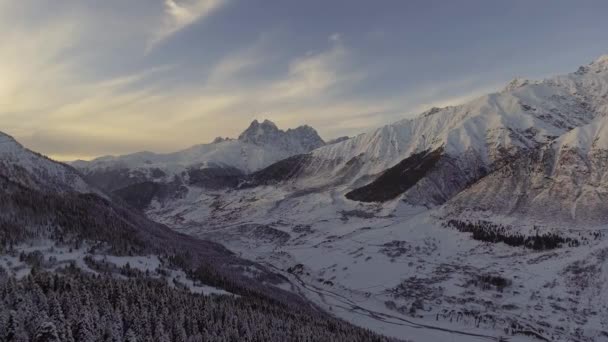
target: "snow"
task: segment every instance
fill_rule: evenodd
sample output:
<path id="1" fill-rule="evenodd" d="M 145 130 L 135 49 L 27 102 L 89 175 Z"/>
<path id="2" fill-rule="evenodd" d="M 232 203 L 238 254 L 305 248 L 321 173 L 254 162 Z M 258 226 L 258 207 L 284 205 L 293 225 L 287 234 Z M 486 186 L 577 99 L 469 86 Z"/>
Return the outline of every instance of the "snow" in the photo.
<path id="1" fill-rule="evenodd" d="M 551 341 L 567 340 L 579 328 L 588 336 L 597 336 L 605 323 L 599 323 L 608 313 L 602 301 L 591 302 L 597 295 L 608 296 L 601 279 L 608 276 L 608 269 L 598 271 L 599 279 L 586 287 L 587 293 L 577 294 L 580 285 L 571 282 L 577 277 L 568 268 L 580 262 L 601 266 L 598 256 L 608 248 L 608 241 L 602 239 L 580 247 L 540 252 L 498 244 L 488 244 L 472 240 L 469 235 L 441 226 L 438 210 L 407 205 L 398 200 L 385 204 L 362 204 L 346 200 L 336 192 L 311 193 L 293 198 L 286 188 L 263 187 L 239 192 L 215 192 L 213 197 L 201 192 L 197 207 L 188 207 L 187 201 L 166 203 L 163 211 L 151 210 L 149 214 L 159 220 L 163 218 L 179 231 L 220 242 L 242 256 L 265 264 L 288 277 L 295 289 L 331 313 L 359 325 L 396 337 L 406 337 L 414 341 L 445 340 L 463 341 L 480 340 L 495 340 L 504 334 L 503 328 L 513 321 L 535 329 L 543 329 Z M 412 316 L 408 312 L 414 298 L 395 298 L 390 291 L 403 281 L 414 277 L 422 280 L 423 288 L 443 288 L 442 292 L 434 299 L 424 300 L 425 309 Z M 466 283 L 479 274 L 497 274 L 514 282 L 502 293 L 495 290 L 480 290 Z M 485 323 L 477 327 L 474 319 L 452 320 L 448 318 L 436 320 L 437 315 L 452 311 L 458 312 L 477 311 L 504 323 Z M 211 214 L 202 207 L 210 206 L 210 201 L 223 203 L 222 211 Z M 389 300 L 407 308 L 404 312 L 386 307 Z M 511 341 L 533 341 L 523 335 L 509 336 Z M 303 264 L 302 273 L 288 273 L 288 268 Z M 586 232 L 607 230 L 608 226 L 600 226 Z M 171 218 L 173 214 L 181 216 L 179 220 Z M 577 234 L 566 229 L 563 234 Z M 238 200 L 256 197 L 255 201 Z M 538 323 L 547 322 L 550 328 Z M 396 240 L 399 244 L 390 247 Z M 466 334 L 483 335 L 475 337 Z"/>
<path id="2" fill-rule="evenodd" d="M 558 151 L 566 149 L 577 149 L 582 153 L 588 153 L 593 150 L 608 150 L 608 118 L 601 118 L 589 124 L 581 127 L 576 128 L 556 140 L 554 147 Z"/>

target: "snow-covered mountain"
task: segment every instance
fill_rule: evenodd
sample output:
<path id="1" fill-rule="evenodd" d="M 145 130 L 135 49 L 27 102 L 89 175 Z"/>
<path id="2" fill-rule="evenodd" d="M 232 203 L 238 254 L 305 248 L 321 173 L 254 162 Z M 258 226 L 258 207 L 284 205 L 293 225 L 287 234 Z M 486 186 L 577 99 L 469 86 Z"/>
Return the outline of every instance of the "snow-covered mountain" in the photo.
<path id="1" fill-rule="evenodd" d="M 608 225 L 606 193 L 608 96 L 608 57 L 603 57 L 571 74 L 535 81 L 516 79 L 502 90 L 458 106 L 431 109 L 412 119 L 403 120 L 354 137 L 323 146 L 304 154 L 297 154 L 240 177 L 233 187 L 211 189 L 185 184 L 183 195 L 170 198 L 151 196 L 142 207 L 149 217 L 182 232 L 221 242 L 244 256 L 283 270 L 284 275 L 300 284 L 299 290 L 324 308 L 341 317 L 393 336 L 408 336 L 415 341 L 442 340 L 504 340 L 505 336 L 514 341 L 601 341 L 606 336 L 608 317 L 606 284 L 608 247 L 605 232 Z"/>
<path id="2" fill-rule="evenodd" d="M 406 119 L 358 136 L 348 140 L 314 150 L 306 161 L 307 166 L 298 165 L 299 170 L 291 180 L 303 186 L 321 187 L 348 183 L 351 189 L 368 186 L 367 193 L 375 193 L 371 198 L 363 195 L 366 191 L 353 192 L 351 198 L 362 201 L 385 201 L 402 195 L 411 204 L 441 204 L 475 181 L 521 153 L 538 148 L 575 128 L 590 123 L 593 119 L 608 115 L 608 74 L 605 56 L 588 65 L 580 68 L 577 72 L 540 81 L 514 80 L 502 91 L 484 96 L 462 105 L 443 108 L 434 108 L 413 119 Z M 425 162 L 427 169 L 424 175 L 413 176 L 417 181 L 401 187 L 399 191 L 383 194 L 381 188 L 375 186 L 374 181 L 383 173 L 392 168 L 410 164 L 407 159 L 417 155 L 417 163 Z M 397 170 L 403 180 L 410 180 L 409 170 Z M 431 160 L 420 157 L 439 150 L 439 155 Z"/>
<path id="3" fill-rule="evenodd" d="M 162 154 L 143 152 L 117 157 L 102 157 L 89 162 L 85 161 L 76 161 L 71 164 L 84 173 L 87 179 L 107 190 L 112 191 L 143 182 L 196 184 L 200 186 L 213 188 L 236 185 L 239 176 L 258 170 L 278 161 L 295 155 L 309 152 L 313 149 L 326 144 L 314 129 L 308 126 L 303 126 L 285 131 L 281 130 L 273 123 L 267 120 L 260 123 L 255 119 L 250 125 L 237 139 L 217 138 L 212 143 L 199 145 L 174 153 Z"/>
<path id="4" fill-rule="evenodd" d="M 272 122 L 255 122 L 237 139 L 218 138 L 212 143 L 169 154 L 140 153 L 73 164 L 100 187 L 119 196 L 151 218 L 178 231 L 220 243 L 244 257 L 259 262 L 291 280 L 292 288 L 337 316 L 396 337 L 407 336 L 415 341 L 442 340 L 467 341 L 476 340 L 549 341 L 601 341 L 608 336 L 608 289 L 608 241 L 605 237 L 608 225 L 608 56 L 604 56 L 572 73 L 539 81 L 515 79 L 499 91 L 457 106 L 433 108 L 413 118 L 402 120 L 363 134 L 325 144 L 309 126 L 281 132 Z"/>
<path id="5" fill-rule="evenodd" d="M 90 192 L 99 192 L 87 184 L 76 170 L 68 166 L 49 159 L 24 147 L 9 135 L 0 132 L 0 175 L 13 182 L 27 187 L 31 187 L 40 190 L 46 190 L 58 192 L 75 191 L 83 193 Z"/>
<path id="6" fill-rule="evenodd" d="M 325 144 L 325 143 L 318 134 L 312 127 L 306 125 L 284 131 L 280 130 L 272 121 L 264 120 L 261 124 L 255 119 L 244 132 L 239 135 L 238 141 L 264 147 L 277 147 L 291 155 L 306 153 Z"/>
<path id="7" fill-rule="evenodd" d="M 587 125 L 573 129 L 540 149 L 523 154 L 500 168 L 459 194 L 446 205 L 451 215 L 461 212 L 470 215 L 472 211 L 483 212 L 487 214 L 531 218 L 545 224 L 576 225 L 596 225 L 608 222 L 608 116 L 598 119 Z"/>

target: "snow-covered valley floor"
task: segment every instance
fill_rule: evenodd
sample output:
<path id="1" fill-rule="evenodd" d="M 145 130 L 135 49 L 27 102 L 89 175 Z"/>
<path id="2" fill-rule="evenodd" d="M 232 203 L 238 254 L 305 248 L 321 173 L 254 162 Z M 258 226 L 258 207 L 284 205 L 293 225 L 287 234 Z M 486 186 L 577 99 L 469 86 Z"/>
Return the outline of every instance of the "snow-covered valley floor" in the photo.
<path id="1" fill-rule="evenodd" d="M 383 205 L 363 204 L 345 200 L 339 189 L 308 193 L 263 186 L 257 189 L 211 193 L 191 188 L 186 198 L 165 203 L 155 203 L 147 213 L 150 217 L 182 232 L 219 242 L 242 256 L 270 266 L 290 279 L 293 291 L 298 291 L 334 315 L 384 334 L 415 341 L 608 341 L 608 242 L 604 239 L 590 239 L 578 246 L 542 251 L 476 241 L 470 235 L 442 225 L 438 211 L 407 206 L 398 201 Z M 593 227 L 584 233 L 604 230 L 608 227 Z"/>

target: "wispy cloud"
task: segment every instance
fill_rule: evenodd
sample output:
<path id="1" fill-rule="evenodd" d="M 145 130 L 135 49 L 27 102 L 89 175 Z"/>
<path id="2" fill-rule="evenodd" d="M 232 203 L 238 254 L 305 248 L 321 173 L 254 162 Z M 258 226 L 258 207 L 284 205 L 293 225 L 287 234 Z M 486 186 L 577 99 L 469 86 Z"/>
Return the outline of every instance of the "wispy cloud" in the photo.
<path id="1" fill-rule="evenodd" d="M 157 30 L 153 32 L 152 36 L 148 43 L 147 49 L 151 50 L 158 44 L 167 39 L 181 30 L 199 20 L 208 16 L 212 13 L 226 4 L 229 0 L 164 0 L 164 13 L 160 24 Z"/>
<path id="2" fill-rule="evenodd" d="M 150 27 L 159 14 L 152 10 L 140 19 L 137 7 L 132 5 L 132 12 L 107 13 L 100 19 L 92 9 L 29 22 L 13 14 L 18 10 L 26 18 L 28 9 L 19 2 L 0 0 L 0 114 L 1 130 L 14 135 L 29 147 L 60 159 L 87 158 L 108 154 L 120 154 L 142 150 L 165 152 L 212 140 L 216 135 L 235 136 L 254 118 L 269 118 L 285 128 L 306 123 L 318 128 L 326 138 L 347 134 L 355 134 L 426 109 L 421 107 L 439 104 L 456 104 L 479 90 L 472 81 L 445 81 L 442 86 L 424 87 L 396 96 L 367 96 L 352 90 L 368 82 L 371 69 L 357 63 L 355 52 L 339 34 L 331 34 L 320 39 L 314 51 L 297 53 L 297 49 L 277 53 L 282 46 L 276 35 L 264 35 L 249 45 L 233 47 L 225 51 L 225 56 L 188 69 L 178 63 L 168 66 L 151 63 L 137 63 L 141 57 L 141 44 L 150 34 Z M 225 0 L 188 1 L 165 0 L 163 23 L 155 36 L 155 48 L 162 49 L 159 43 L 223 5 Z M 121 51 L 119 66 L 130 64 L 129 68 L 115 67 L 106 73 L 97 61 L 115 60 L 117 51 Z M 100 30 L 107 22 L 120 23 L 130 18 L 137 24 Z M 186 73 L 193 78 L 198 82 L 180 82 Z M 103 42 L 104 49 L 96 50 L 98 42 Z M 39 15 L 33 0 L 30 8 Z"/>
<path id="3" fill-rule="evenodd" d="M 348 53 L 344 47 L 340 45 L 336 45 L 327 51 L 315 54 L 311 54 L 297 59 L 290 63 L 288 74 L 286 78 L 277 82 L 271 87 L 270 91 L 276 98 L 288 98 L 312 96 L 316 95 L 339 83 L 347 80 L 352 76 L 341 73 L 341 63 L 345 62 Z"/>

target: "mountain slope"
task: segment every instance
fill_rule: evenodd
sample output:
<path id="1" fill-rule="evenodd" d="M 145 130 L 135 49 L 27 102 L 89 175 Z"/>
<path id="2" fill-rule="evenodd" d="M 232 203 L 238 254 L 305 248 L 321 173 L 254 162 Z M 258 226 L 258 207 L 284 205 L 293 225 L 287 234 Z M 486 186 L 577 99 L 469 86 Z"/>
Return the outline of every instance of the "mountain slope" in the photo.
<path id="1" fill-rule="evenodd" d="M 10 136 L 0 132 L 0 168 L 2 175 L 13 182 L 40 190 L 46 190 L 62 192 L 68 191 L 85 192 L 98 192 L 84 181 L 77 171 L 72 168 L 49 159 L 41 155 L 27 149 Z"/>
<path id="2" fill-rule="evenodd" d="M 372 182 L 384 172 L 417 153 L 442 149 L 443 153 L 436 165 L 412 187 L 408 187 L 403 196 L 405 200 L 413 204 L 434 205 L 443 203 L 463 189 L 519 154 L 540 147 L 574 128 L 590 123 L 594 118 L 608 115 L 608 73 L 606 69 L 606 58 L 602 57 L 588 66 L 581 67 L 577 72 L 540 81 L 514 80 L 502 91 L 481 97 L 462 105 L 443 108 L 434 108 L 413 119 L 407 119 L 352 138 L 348 140 L 314 150 L 307 166 L 301 169 L 302 178 L 289 181 L 302 187 L 311 186 L 318 188 L 324 186 L 346 185 L 353 190 Z"/>
<path id="3" fill-rule="evenodd" d="M 445 206 L 453 213 L 465 211 L 486 211 L 494 214 L 537 219 L 544 223 L 560 224 L 595 225 L 608 222 L 608 118 L 600 118 L 589 124 L 576 128 L 548 144 L 544 148 L 525 154 L 492 173 L 468 189 L 459 194 Z"/>

